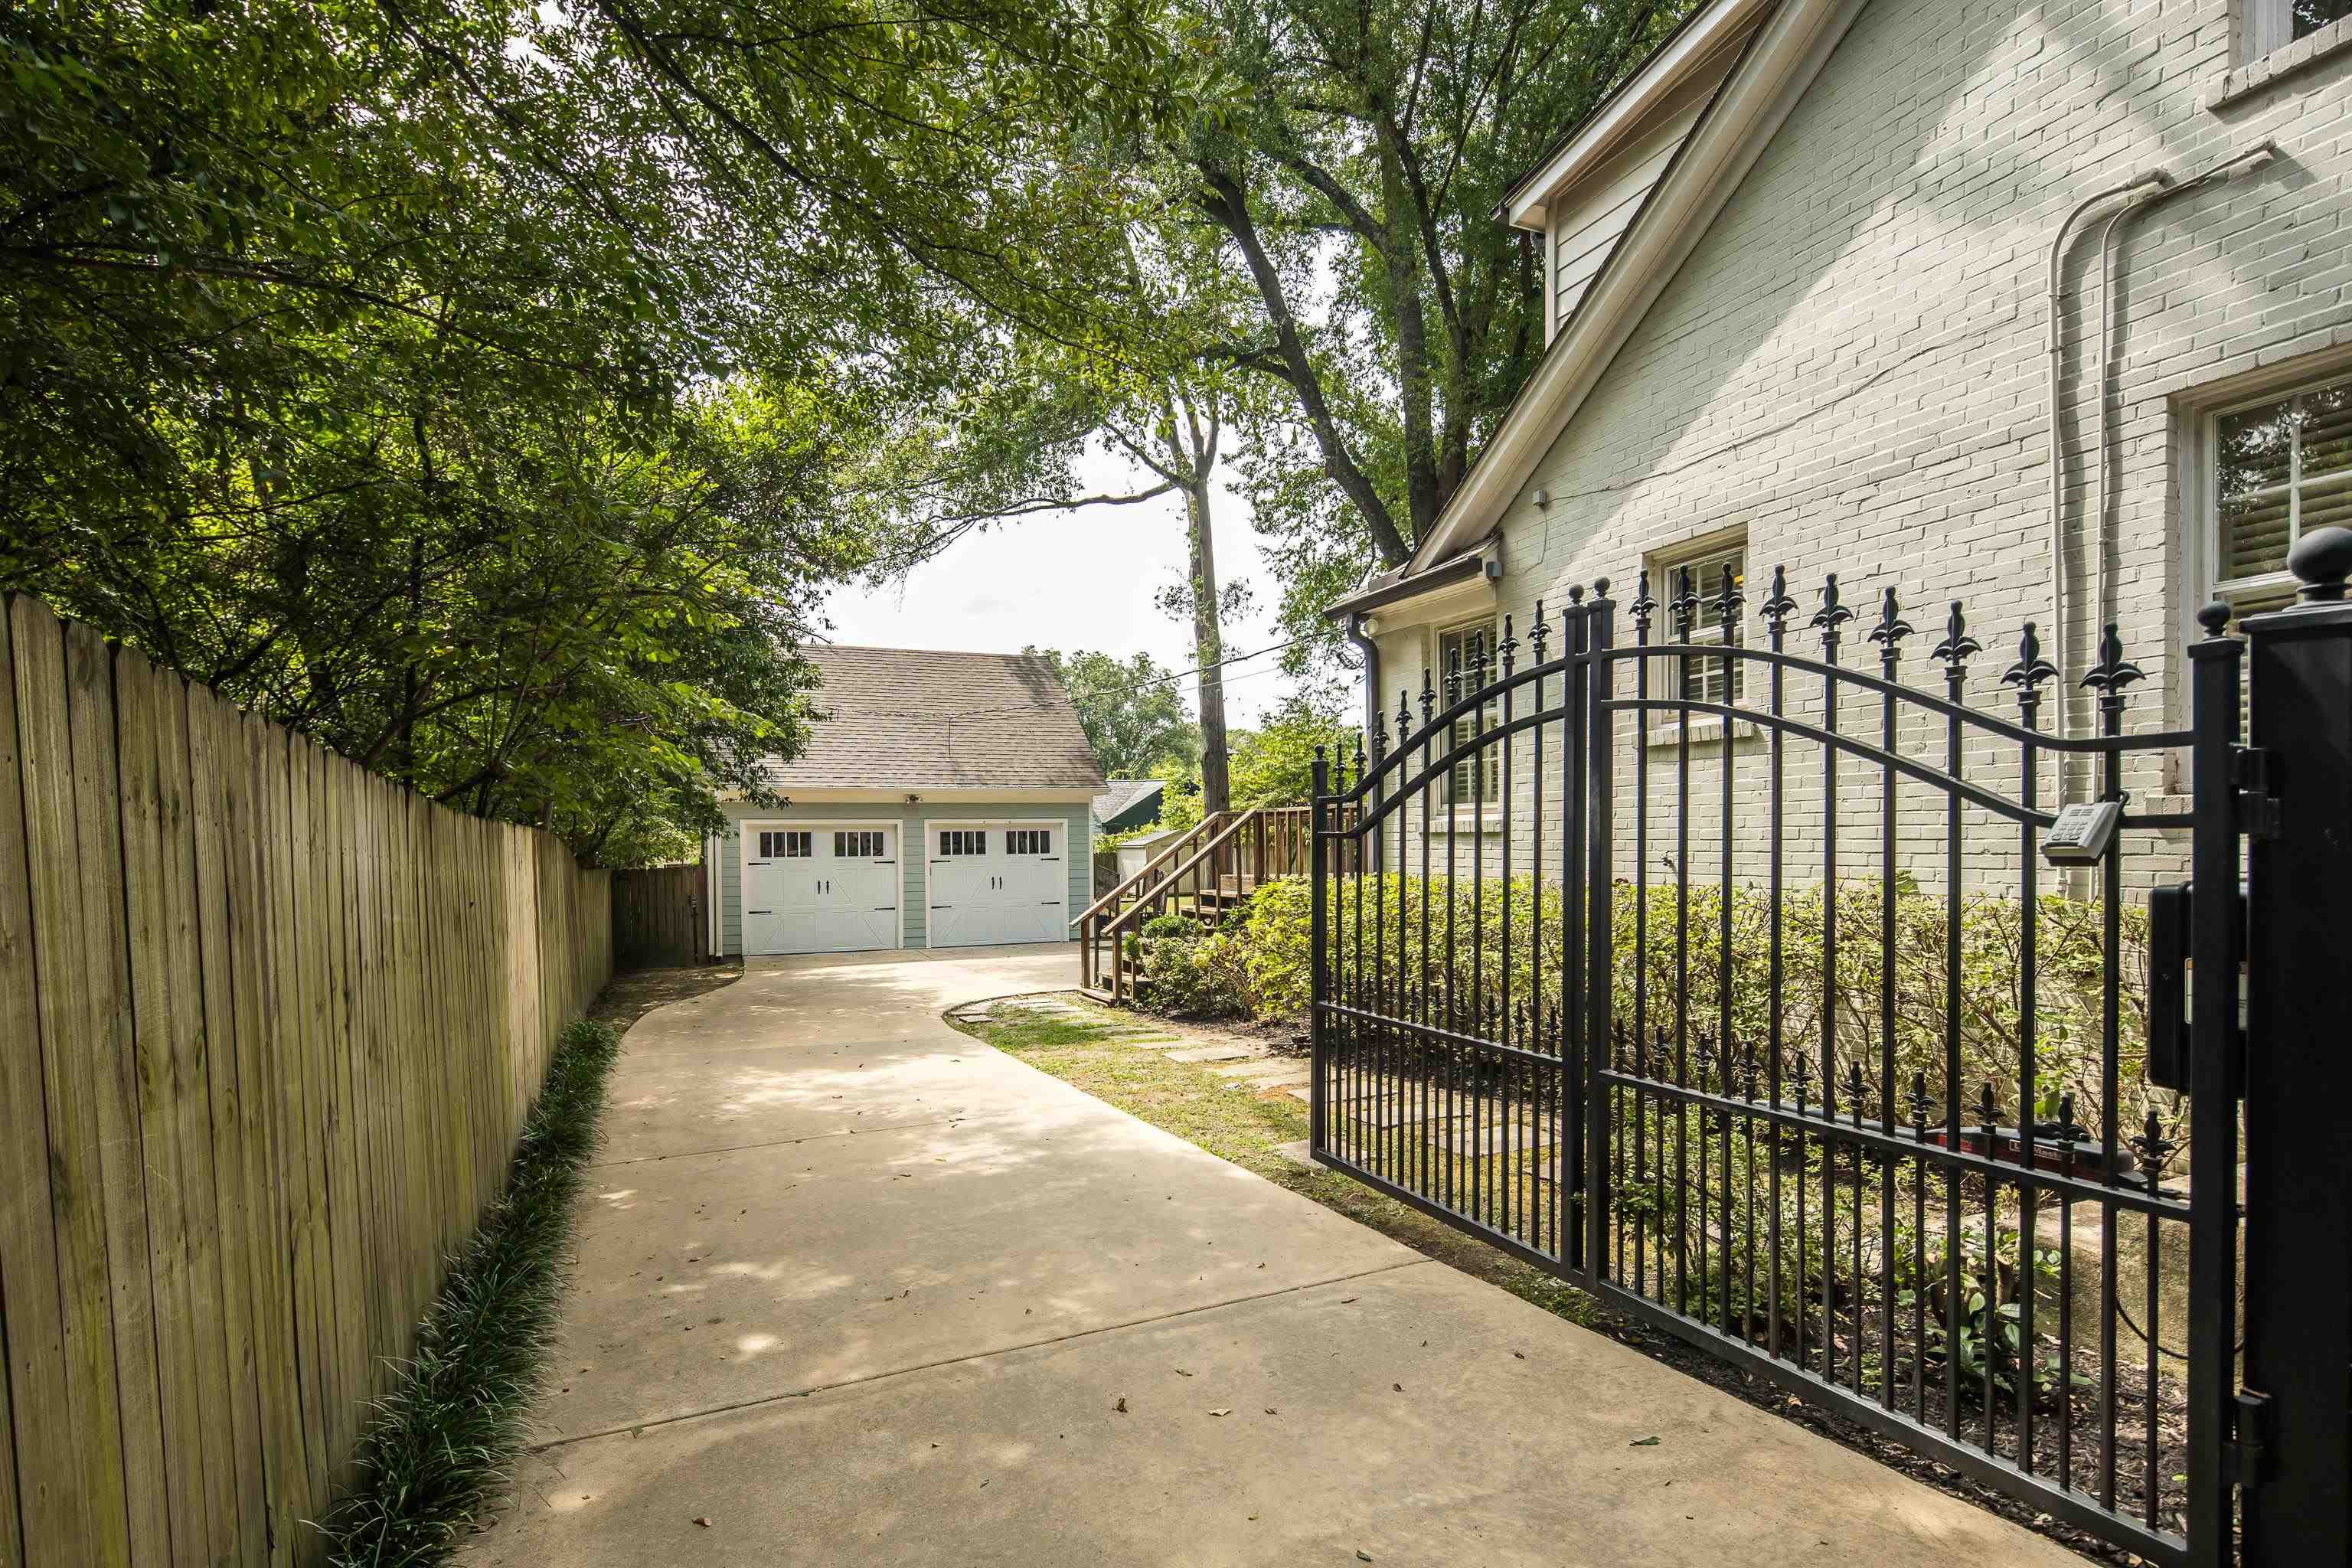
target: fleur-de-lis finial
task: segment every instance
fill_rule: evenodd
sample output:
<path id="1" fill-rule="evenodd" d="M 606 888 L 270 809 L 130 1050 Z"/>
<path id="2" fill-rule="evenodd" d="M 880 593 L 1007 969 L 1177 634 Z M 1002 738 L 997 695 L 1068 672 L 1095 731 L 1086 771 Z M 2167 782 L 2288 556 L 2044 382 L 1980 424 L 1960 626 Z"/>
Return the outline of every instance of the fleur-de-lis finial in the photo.
<path id="1" fill-rule="evenodd" d="M 1513 629 L 1512 616 L 1506 614 L 1503 624 L 1503 634 L 1498 651 L 1501 676 L 1507 678 L 1513 671 L 1517 644 Z"/>
<path id="2" fill-rule="evenodd" d="M 1727 559 L 1720 568 L 1718 592 L 1710 604 L 1717 617 L 1719 625 L 1727 631 L 1736 622 L 1745 600 L 1740 589 L 1740 581 Z"/>
<path id="3" fill-rule="evenodd" d="M 2152 1109 L 2147 1112 L 2141 1133 L 2130 1141 L 2133 1147 L 2141 1156 L 2151 1190 L 2157 1186 L 2160 1178 L 2160 1169 L 2167 1158 L 2177 1150 L 2178 1144 L 2168 1138 L 2156 1111 Z"/>
<path id="4" fill-rule="evenodd" d="M 1444 689 L 1445 705 L 1451 707 L 1460 700 L 1463 670 L 1462 652 L 1456 647 L 1448 657 Z"/>
<path id="5" fill-rule="evenodd" d="M 1880 620 L 1868 634 L 1868 640 L 1881 644 L 1883 660 L 1891 668 L 1899 658 L 1901 638 L 1912 634 L 1913 627 L 1901 617 L 1896 590 L 1891 585 L 1885 590 Z"/>
<path id="6" fill-rule="evenodd" d="M 1915 1128 L 1924 1128 L 1928 1106 L 1924 1072 L 1915 1069 L 1907 1100 L 1909 1111 Z"/>
<path id="7" fill-rule="evenodd" d="M 1412 714 L 1409 687 L 1400 687 L 1400 703 L 1397 714 L 1397 736 L 1400 746 L 1403 745 L 1412 727 Z"/>
<path id="8" fill-rule="evenodd" d="M 1421 695 L 1423 725 L 1427 725 L 1433 721 L 1437 703 L 1437 690 L 1430 667 L 1424 667 L 1423 686 Z"/>
<path id="9" fill-rule="evenodd" d="M 1991 1153 L 1990 1142 L 1997 1118 L 1998 1109 L 1993 1084 L 1987 1079 L 1981 1087 L 1978 1108 L 1980 1129 L 1988 1141 L 1987 1154 Z"/>
<path id="10" fill-rule="evenodd" d="M 1376 763 L 1384 757 L 1387 750 L 1388 737 L 1385 715 L 1375 710 L 1372 734 L 1371 757 Z"/>
<path id="11" fill-rule="evenodd" d="M 1474 691 L 1487 685 L 1487 671 L 1491 656 L 1486 632 L 1482 629 L 1472 636 L 1468 673 Z"/>
<path id="12" fill-rule="evenodd" d="M 1698 606 L 1694 573 L 1690 566 L 1677 568 L 1675 595 L 1670 605 L 1675 626 L 1675 641 L 1683 643 L 1689 643 Z"/>
<path id="13" fill-rule="evenodd" d="M 1932 650 L 1931 657 L 1946 664 L 1948 675 L 1957 679 L 1963 676 L 1966 659 L 1981 650 L 1981 645 L 1968 634 L 1962 603 L 1957 599 L 1950 603 L 1945 638 Z"/>
<path id="14" fill-rule="evenodd" d="M 1759 608 L 1776 641 L 1784 631 L 1787 619 L 1799 606 L 1788 590 L 1785 566 L 1775 566 L 1773 573 L 1770 595 Z"/>
<path id="15" fill-rule="evenodd" d="M 1638 633 L 1645 637 L 1650 628 L 1657 605 L 1652 594 L 1651 575 L 1646 567 L 1640 574 L 1636 595 L 1628 606 Z"/>
<path id="16" fill-rule="evenodd" d="M 1848 1110 L 1857 1127 L 1860 1123 L 1866 1088 L 1857 1058 L 1850 1058 L 1846 1079 L 1846 1089 L 1848 1096 Z"/>
<path id="17" fill-rule="evenodd" d="M 1531 624 L 1529 638 L 1532 658 L 1538 665 L 1545 662 L 1548 640 L 1550 634 L 1542 602 L 1539 598 L 1535 604 L 1531 615 Z"/>
<path id="18" fill-rule="evenodd" d="M 1802 1114 L 1809 1096 L 1812 1072 L 1809 1053 L 1801 1050 L 1798 1054 L 1793 1072 L 1799 1113 Z"/>
<path id="19" fill-rule="evenodd" d="M 2021 637 L 2018 660 L 2000 677 L 2003 683 L 2017 686 L 2021 701 L 2030 704 L 2039 701 L 2039 688 L 2057 675 L 2056 668 L 2042 657 L 2035 623 L 2026 622 Z"/>
<path id="20" fill-rule="evenodd" d="M 2101 691 L 2103 701 L 2120 704 L 2124 688 L 2145 678 L 2145 671 L 2125 659 L 2118 627 L 2111 621 L 2105 626 L 2099 642 L 2099 659 L 2084 675 L 2081 686 Z"/>
<path id="21" fill-rule="evenodd" d="M 1825 649 L 1833 655 L 1840 640 L 1840 627 L 1853 617 L 1853 612 L 1840 602 L 1838 581 L 1835 573 L 1826 576 L 1822 595 L 1822 607 L 1811 617 L 1811 626 L 1821 631 Z"/>

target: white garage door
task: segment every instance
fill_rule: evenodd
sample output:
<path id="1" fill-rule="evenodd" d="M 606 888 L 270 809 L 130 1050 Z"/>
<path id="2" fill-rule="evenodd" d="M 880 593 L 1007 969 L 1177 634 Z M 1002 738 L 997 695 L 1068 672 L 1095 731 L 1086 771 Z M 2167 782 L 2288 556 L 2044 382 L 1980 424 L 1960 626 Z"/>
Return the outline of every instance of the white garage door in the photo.
<path id="1" fill-rule="evenodd" d="M 897 948 L 901 945 L 899 828 L 888 824 L 751 824 L 742 827 L 742 933 L 746 954 L 782 954 Z"/>
<path id="2" fill-rule="evenodd" d="M 1003 943 L 1067 941 L 1068 846 L 1066 822 L 1050 820 L 926 824 L 929 945 L 937 948 Z"/>

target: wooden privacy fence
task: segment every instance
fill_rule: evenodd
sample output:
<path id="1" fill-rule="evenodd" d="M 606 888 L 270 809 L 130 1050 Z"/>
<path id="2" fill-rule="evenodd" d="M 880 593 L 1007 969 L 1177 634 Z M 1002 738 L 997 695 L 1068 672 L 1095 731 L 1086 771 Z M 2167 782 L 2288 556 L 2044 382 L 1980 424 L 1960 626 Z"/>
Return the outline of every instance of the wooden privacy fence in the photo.
<path id="1" fill-rule="evenodd" d="M 0 625 L 0 1568 L 72 1563 L 300 1563 L 320 1555 L 317 1521 L 352 1476 L 355 1439 L 458 1245 L 500 1186 L 513 1140 L 560 1027 L 584 1009 L 610 973 L 608 876 L 580 868 L 553 837 L 443 809 L 16 597 Z"/>
<path id="2" fill-rule="evenodd" d="M 707 912 L 704 868 L 697 864 L 615 872 L 612 879 L 612 920 L 615 965 L 625 969 L 697 964 L 705 955 Z"/>

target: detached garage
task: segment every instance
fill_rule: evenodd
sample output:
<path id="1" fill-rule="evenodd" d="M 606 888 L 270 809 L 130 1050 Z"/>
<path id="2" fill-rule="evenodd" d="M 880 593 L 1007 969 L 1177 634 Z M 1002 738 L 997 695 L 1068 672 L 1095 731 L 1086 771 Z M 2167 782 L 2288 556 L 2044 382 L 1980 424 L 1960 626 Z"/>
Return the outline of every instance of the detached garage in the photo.
<path id="1" fill-rule="evenodd" d="M 1070 941 L 1070 921 L 1091 900 L 1091 801 L 1103 785 L 1075 710 L 1046 659 L 1036 657 L 829 646 L 805 650 L 821 675 L 809 748 L 803 757 L 768 764 L 778 805 L 730 804 L 730 830 L 704 847 L 719 887 L 710 934 L 713 949 L 728 957 Z"/>

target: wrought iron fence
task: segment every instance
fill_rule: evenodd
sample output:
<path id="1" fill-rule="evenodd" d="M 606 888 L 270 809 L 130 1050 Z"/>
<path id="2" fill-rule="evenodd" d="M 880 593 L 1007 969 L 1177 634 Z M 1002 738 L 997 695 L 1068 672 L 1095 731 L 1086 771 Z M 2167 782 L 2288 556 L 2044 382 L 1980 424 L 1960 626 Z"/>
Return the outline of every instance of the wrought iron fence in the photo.
<path id="1" fill-rule="evenodd" d="M 2184 866 L 2210 889 L 2192 917 L 2228 951 L 2239 868 L 2230 773 L 2240 710 L 2237 644 L 2214 633 L 2194 661 L 2189 729 L 2126 728 L 2141 672 L 2109 627 L 2082 683 L 2096 710 L 2093 734 L 2057 734 L 2044 723 L 2058 672 L 2026 624 L 2007 663 L 1989 658 L 1958 603 L 1927 653 L 1933 684 L 1906 679 L 1919 634 L 1889 587 L 1865 630 L 1832 577 L 1801 607 L 1779 572 L 1753 620 L 1728 571 L 1706 596 L 1685 571 L 1662 605 L 1643 577 L 1622 643 L 1607 581 L 1497 642 L 1400 697 L 1392 747 L 1385 721 L 1318 780 L 1314 851 L 1313 1146 L 1319 1159 L 1591 1289 L 1621 1308 L 2157 1563 L 2214 1563 L 2229 1531 L 2229 1487 L 2199 1426 L 2221 1419 L 2235 1333 L 2234 1127 L 2192 1152 L 2186 1111 L 2149 1057 L 2148 926 L 2126 890 Z M 2074 763 L 2090 768 L 2091 839 L 2058 869 L 2045 843 Z M 2187 795 L 2186 810 L 2139 810 L 2126 785 Z M 2200 990 L 2199 1028 L 2215 1032 L 2220 1005 Z M 2201 1240 L 2196 1291 L 2180 1263 Z"/>

